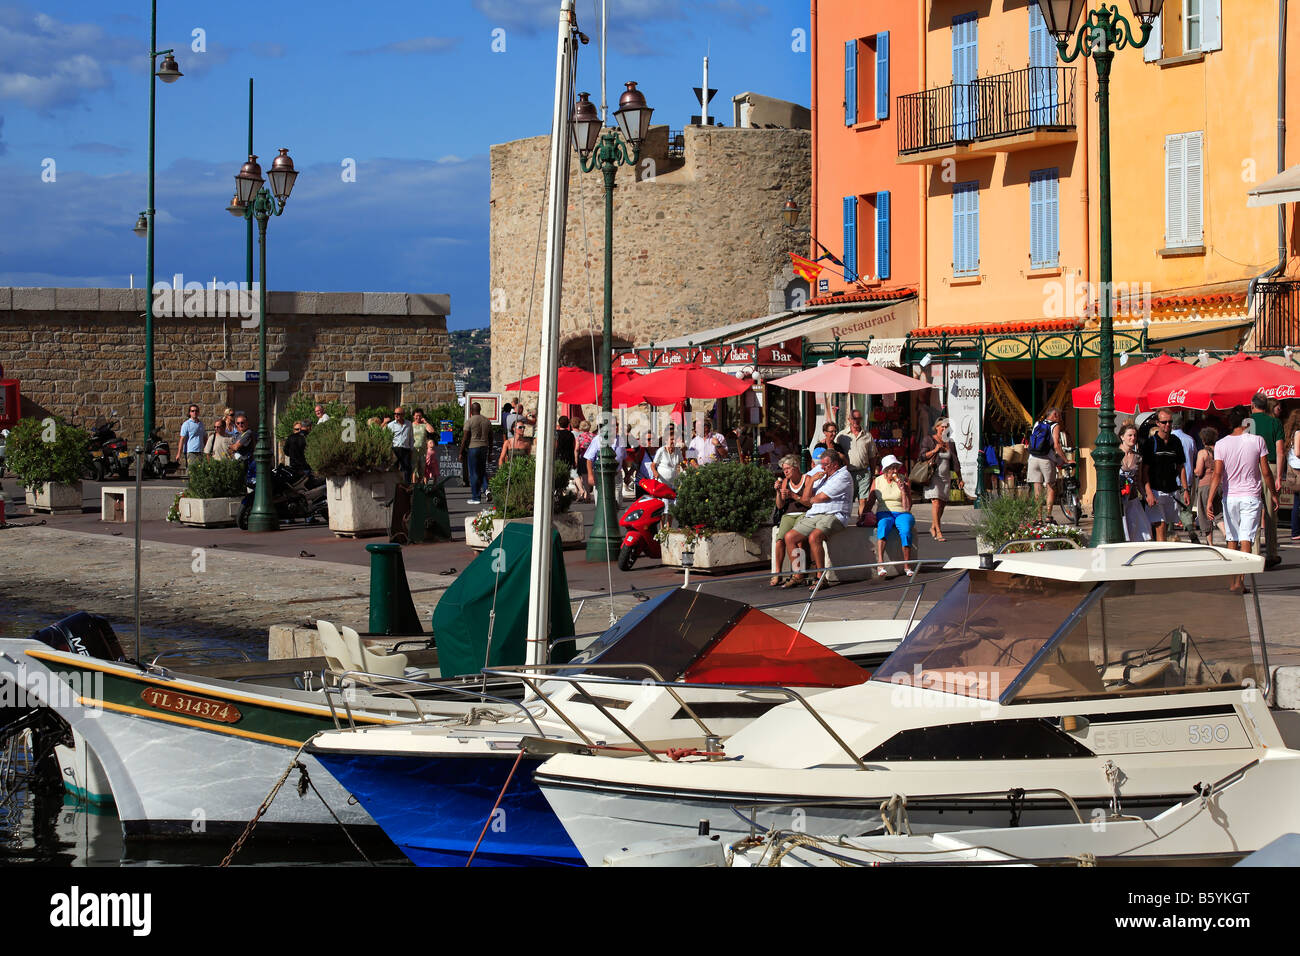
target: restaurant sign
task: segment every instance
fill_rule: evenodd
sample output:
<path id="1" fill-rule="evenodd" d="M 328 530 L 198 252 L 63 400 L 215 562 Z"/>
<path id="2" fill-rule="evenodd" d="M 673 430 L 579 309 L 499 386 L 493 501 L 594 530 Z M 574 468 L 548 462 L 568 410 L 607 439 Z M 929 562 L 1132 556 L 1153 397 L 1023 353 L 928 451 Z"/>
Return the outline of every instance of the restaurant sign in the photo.
<path id="1" fill-rule="evenodd" d="M 802 339 L 796 338 L 768 346 L 758 347 L 753 344 L 665 349 L 638 349 L 615 353 L 614 360 L 615 367 L 633 369 L 660 369 L 692 362 L 705 366 L 719 367 L 743 365 L 802 367 Z"/>

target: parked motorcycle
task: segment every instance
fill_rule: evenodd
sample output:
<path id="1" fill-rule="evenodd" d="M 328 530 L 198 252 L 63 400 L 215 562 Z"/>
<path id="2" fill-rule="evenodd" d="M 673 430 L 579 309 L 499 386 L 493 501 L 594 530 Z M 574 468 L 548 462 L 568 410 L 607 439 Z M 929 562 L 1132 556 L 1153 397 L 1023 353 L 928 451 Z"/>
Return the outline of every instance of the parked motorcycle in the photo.
<path id="1" fill-rule="evenodd" d="M 646 554 L 653 558 L 661 558 L 661 547 L 656 535 L 663 520 L 668 502 L 676 498 L 676 494 L 672 487 L 656 479 L 642 478 L 637 485 L 643 494 L 631 503 L 619 520 L 620 528 L 626 529 L 618 558 L 618 567 L 623 571 L 630 571 L 640 556 Z"/>
<path id="2" fill-rule="evenodd" d="M 155 428 L 146 445 L 143 474 L 143 478 L 164 478 L 174 473 L 179 467 L 179 463 L 171 458 L 169 443 L 161 437 L 162 428 Z"/>
<path id="3" fill-rule="evenodd" d="M 328 507 L 325 480 L 309 473 L 298 473 L 286 465 L 277 465 L 270 474 L 272 504 L 279 519 L 284 522 L 302 518 L 309 524 L 319 520 L 328 520 Z M 237 520 L 240 530 L 247 530 L 254 499 L 257 478 L 255 461 L 250 459 L 248 467 L 248 492 L 242 501 Z"/>
<path id="4" fill-rule="evenodd" d="M 129 477 L 133 459 L 128 443 L 125 438 L 117 436 L 114 430 L 117 420 L 109 420 L 92 427 L 90 431 L 90 457 L 84 469 L 84 478 L 101 482 L 113 477 L 124 479 Z"/>

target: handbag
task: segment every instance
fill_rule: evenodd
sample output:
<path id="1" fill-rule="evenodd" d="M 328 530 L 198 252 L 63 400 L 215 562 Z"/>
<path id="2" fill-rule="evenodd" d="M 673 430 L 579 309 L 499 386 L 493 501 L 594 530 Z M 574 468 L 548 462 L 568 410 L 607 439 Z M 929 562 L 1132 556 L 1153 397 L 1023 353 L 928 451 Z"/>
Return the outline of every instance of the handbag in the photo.
<path id="1" fill-rule="evenodd" d="M 877 527 L 878 519 L 876 512 L 872 511 L 868 511 L 859 518 L 858 525 L 864 527 L 875 529 Z"/>
<path id="2" fill-rule="evenodd" d="M 934 466 L 930 460 L 922 459 L 916 462 L 909 473 L 909 481 L 915 485 L 927 485 L 932 479 L 934 472 Z"/>

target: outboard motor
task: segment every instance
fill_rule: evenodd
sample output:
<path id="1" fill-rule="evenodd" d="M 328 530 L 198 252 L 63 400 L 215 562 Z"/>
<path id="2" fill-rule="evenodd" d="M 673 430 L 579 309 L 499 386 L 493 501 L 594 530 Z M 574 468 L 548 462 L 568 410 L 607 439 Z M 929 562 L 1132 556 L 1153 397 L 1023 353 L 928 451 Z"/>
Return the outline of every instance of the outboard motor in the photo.
<path id="1" fill-rule="evenodd" d="M 57 650 L 105 660 L 122 661 L 126 659 L 124 652 L 108 620 L 101 616 L 82 611 L 77 612 L 33 633 L 32 639 L 37 640 Z"/>

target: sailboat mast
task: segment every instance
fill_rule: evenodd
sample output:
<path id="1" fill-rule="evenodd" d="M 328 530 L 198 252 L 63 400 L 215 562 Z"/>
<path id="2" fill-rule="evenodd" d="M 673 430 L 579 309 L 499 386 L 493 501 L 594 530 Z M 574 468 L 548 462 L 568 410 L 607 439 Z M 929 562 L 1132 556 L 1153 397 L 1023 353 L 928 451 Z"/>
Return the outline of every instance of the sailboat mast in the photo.
<path id="1" fill-rule="evenodd" d="M 547 217 L 548 231 L 542 319 L 536 457 L 526 663 L 532 665 L 547 663 L 551 612 L 552 546 L 551 537 L 558 394 L 557 377 L 567 202 L 571 152 L 569 147 L 568 114 L 572 97 L 571 83 L 573 47 L 573 0 L 562 0 L 558 28 L 555 96 L 551 136 Z"/>

